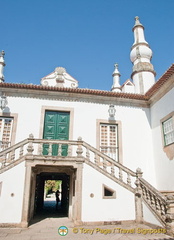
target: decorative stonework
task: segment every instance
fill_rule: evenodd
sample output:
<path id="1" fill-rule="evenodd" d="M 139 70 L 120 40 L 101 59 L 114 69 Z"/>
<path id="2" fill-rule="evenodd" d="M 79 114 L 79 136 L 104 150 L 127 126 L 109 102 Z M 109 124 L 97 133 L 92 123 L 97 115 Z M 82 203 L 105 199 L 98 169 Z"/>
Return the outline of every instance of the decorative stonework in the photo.
<path id="1" fill-rule="evenodd" d="M 62 67 L 57 67 L 56 66 L 55 71 L 57 74 L 61 74 L 66 73 L 66 69 Z"/>
<path id="2" fill-rule="evenodd" d="M 71 76 L 71 75 L 67 73 L 65 68 L 61 67 L 56 67 L 54 71 L 41 79 L 41 85 L 46 86 L 56 87 L 61 88 L 77 88 L 78 86 L 78 81 Z"/>
<path id="3" fill-rule="evenodd" d="M 134 28 L 138 26 L 143 28 L 144 30 L 144 26 L 140 23 L 139 18 L 137 15 L 135 18 L 135 24 L 132 30 L 133 32 L 134 30 Z"/>
<path id="4" fill-rule="evenodd" d="M 155 76 L 156 74 L 154 70 L 153 66 L 150 61 L 151 61 L 152 55 L 152 51 L 150 47 L 145 39 L 144 33 L 144 29 L 143 25 L 139 22 L 139 17 L 135 17 L 135 24 L 133 28 L 134 36 L 134 42 L 131 49 L 130 56 L 131 61 L 133 65 L 133 70 L 131 76 L 132 80 L 135 85 L 135 93 L 142 94 L 143 94 L 149 90 L 151 86 L 155 83 Z"/>
<path id="5" fill-rule="evenodd" d="M 152 64 L 147 62 L 138 62 L 137 64 L 133 66 L 133 75 L 134 73 L 134 72 L 149 71 L 154 73 L 155 74 L 156 74 L 154 70 L 154 68 Z"/>
<path id="6" fill-rule="evenodd" d="M 55 70 L 55 78 L 57 83 L 56 86 L 60 86 L 59 82 L 60 83 L 64 83 L 65 79 L 64 77 L 64 73 L 66 73 L 66 72 L 65 68 L 61 67 L 57 67 Z"/>

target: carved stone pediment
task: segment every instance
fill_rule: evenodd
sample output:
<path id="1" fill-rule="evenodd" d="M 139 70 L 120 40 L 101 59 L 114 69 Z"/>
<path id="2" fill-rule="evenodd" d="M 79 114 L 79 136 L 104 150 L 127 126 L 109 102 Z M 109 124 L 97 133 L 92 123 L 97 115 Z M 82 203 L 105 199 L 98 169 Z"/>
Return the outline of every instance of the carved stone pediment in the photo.
<path id="1" fill-rule="evenodd" d="M 67 73 L 65 68 L 61 67 L 56 67 L 54 71 L 41 79 L 41 85 L 47 86 L 60 87 L 65 88 L 63 87 L 73 88 L 77 88 L 78 86 L 78 81 L 71 76 L 71 75 Z"/>

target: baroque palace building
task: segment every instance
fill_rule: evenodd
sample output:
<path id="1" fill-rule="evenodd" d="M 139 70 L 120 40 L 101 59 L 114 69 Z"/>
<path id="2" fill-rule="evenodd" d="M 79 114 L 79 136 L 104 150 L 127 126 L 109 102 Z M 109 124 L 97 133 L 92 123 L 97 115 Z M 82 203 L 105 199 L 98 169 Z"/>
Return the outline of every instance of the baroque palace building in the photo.
<path id="1" fill-rule="evenodd" d="M 61 180 L 61 208 L 64 214 L 77 224 L 115 223 L 126 221 L 143 222 L 165 227 L 170 232 L 174 231 L 174 200 L 173 196 L 174 188 L 174 102 L 174 63 L 156 82 L 154 69 L 151 63 L 152 51 L 144 36 L 144 27 L 136 16 L 133 29 L 134 39 L 130 54 L 130 58 L 133 65 L 131 79 L 120 85 L 120 75 L 117 64 L 115 64 L 113 74 L 113 83 L 110 91 L 87 89 L 78 88 L 78 81 L 71 76 L 64 67 L 58 67 L 51 73 L 41 79 L 40 85 L 10 83 L 6 83 L 3 74 L 5 64 L 3 50 L 0 57 L 0 143 L 0 226 L 27 226 L 32 218 L 44 209 L 44 184 L 46 180 Z M 53 216 L 60 216 L 58 212 Z"/>

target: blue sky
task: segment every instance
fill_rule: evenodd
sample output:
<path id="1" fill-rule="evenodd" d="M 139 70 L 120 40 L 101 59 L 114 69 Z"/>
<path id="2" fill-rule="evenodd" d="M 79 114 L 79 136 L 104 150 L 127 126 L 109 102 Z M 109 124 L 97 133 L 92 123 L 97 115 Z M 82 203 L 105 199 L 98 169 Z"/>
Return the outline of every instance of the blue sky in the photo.
<path id="1" fill-rule="evenodd" d="M 130 60 L 130 49 L 133 43 L 133 35 L 132 28 L 134 24 L 134 17 L 139 15 L 141 23 L 145 26 L 145 37 L 153 52 L 152 62 L 157 73 L 156 80 L 170 67 L 173 62 L 174 52 L 174 0 L 0 0 L 0 7 L 1 11 L 0 18 L 1 27 L 0 36 L 0 50 L 4 50 L 6 54 L 5 56 L 6 66 L 4 72 L 6 82 L 27 83 L 40 84 L 40 79 L 51 72 L 54 71 L 55 67 L 61 66 L 66 68 L 67 72 L 79 81 L 79 87 L 97 89 L 110 90 L 112 83 L 112 73 L 114 69 L 114 63 L 118 63 L 121 76 L 121 84 L 130 77 L 132 70 L 132 64 Z"/>

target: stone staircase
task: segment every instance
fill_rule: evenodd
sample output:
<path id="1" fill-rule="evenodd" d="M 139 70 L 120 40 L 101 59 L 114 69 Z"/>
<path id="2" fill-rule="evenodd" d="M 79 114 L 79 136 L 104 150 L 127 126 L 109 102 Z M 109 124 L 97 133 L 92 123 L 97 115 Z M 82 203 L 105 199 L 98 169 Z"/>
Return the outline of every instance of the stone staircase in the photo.
<path id="1" fill-rule="evenodd" d="M 167 230 L 169 234 L 174 234 L 174 197 L 171 195 L 165 195 L 161 193 L 150 184 L 146 180 L 142 178 L 142 172 L 139 168 L 134 172 L 128 168 L 121 164 L 115 161 L 111 158 L 85 142 L 79 137 L 77 141 L 69 140 L 57 140 L 35 139 L 31 133 L 28 138 L 4 150 L 0 154 L 0 174 L 15 166 L 23 161 L 27 161 L 27 156 L 33 159 L 48 159 L 51 161 L 59 161 L 66 158 L 71 161 L 76 161 L 79 159 L 83 159 L 85 163 L 117 183 L 121 186 L 132 192 L 135 196 L 136 210 L 136 219 L 137 223 L 143 222 L 142 214 L 142 200 L 158 220 Z M 58 146 L 57 156 L 52 156 L 52 148 L 53 144 Z M 62 147 L 64 147 L 67 146 L 67 156 L 62 156 Z M 47 146 L 47 155 L 43 155 L 43 149 L 46 144 Z"/>

